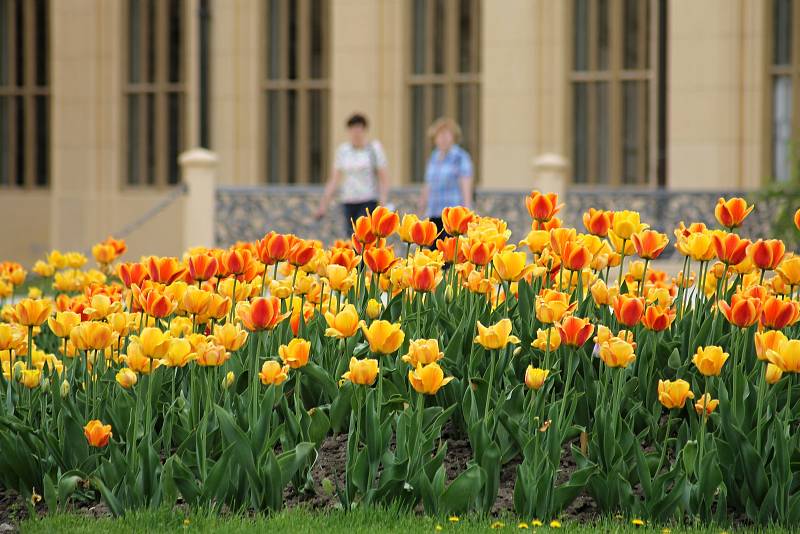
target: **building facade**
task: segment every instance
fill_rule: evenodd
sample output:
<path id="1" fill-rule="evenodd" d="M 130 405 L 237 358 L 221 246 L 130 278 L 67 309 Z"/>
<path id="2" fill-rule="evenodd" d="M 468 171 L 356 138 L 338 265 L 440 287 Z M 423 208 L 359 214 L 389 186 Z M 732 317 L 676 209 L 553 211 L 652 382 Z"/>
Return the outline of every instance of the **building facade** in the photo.
<path id="1" fill-rule="evenodd" d="M 796 179 L 795 141 L 800 131 L 800 0 L 271 0 L 0 0 L 0 212 L 4 215 L 0 257 L 28 262 L 52 247 L 83 250 L 97 240 L 128 227 L 131 253 L 177 254 L 185 244 L 177 230 L 185 207 L 180 198 L 148 219 L 147 215 L 180 185 L 179 154 L 192 147 L 205 146 L 218 155 L 218 183 L 230 186 L 309 186 L 325 181 L 336 145 L 344 139 L 344 121 L 354 110 L 365 113 L 387 153 L 393 184 L 407 187 L 420 181 L 431 146 L 424 130 L 438 115 L 454 116 L 462 125 L 465 145 L 475 160 L 479 189 L 521 191 L 538 187 L 532 163 L 544 154 L 564 158 L 568 190 L 753 190 L 771 182 Z"/>

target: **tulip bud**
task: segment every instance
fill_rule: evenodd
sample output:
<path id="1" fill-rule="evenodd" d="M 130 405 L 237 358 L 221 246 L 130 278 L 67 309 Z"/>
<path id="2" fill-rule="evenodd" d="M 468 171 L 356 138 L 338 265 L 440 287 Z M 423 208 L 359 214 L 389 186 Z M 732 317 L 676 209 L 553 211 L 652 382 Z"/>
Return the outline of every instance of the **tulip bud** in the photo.
<path id="1" fill-rule="evenodd" d="M 231 371 L 229 371 L 225 376 L 222 382 L 222 385 L 223 389 L 228 389 L 232 386 L 235 381 L 235 374 Z"/>
<path id="2" fill-rule="evenodd" d="M 449 285 L 445 288 L 444 295 L 444 297 L 446 302 L 452 302 L 454 296 L 453 291 L 453 287 Z"/>
<path id="3" fill-rule="evenodd" d="M 368 317 L 373 320 L 378 318 L 380 315 L 382 310 L 382 306 L 380 302 L 374 299 L 370 299 L 367 304 L 366 312 Z"/>
<path id="4" fill-rule="evenodd" d="M 66 399 L 69 396 L 70 392 L 70 385 L 68 381 L 64 380 L 61 385 L 60 388 L 60 394 L 62 399 Z"/>
<path id="5" fill-rule="evenodd" d="M 769 363 L 766 370 L 765 377 L 766 382 L 772 385 L 778 382 L 782 378 L 783 372 L 778 366 L 773 364 Z"/>

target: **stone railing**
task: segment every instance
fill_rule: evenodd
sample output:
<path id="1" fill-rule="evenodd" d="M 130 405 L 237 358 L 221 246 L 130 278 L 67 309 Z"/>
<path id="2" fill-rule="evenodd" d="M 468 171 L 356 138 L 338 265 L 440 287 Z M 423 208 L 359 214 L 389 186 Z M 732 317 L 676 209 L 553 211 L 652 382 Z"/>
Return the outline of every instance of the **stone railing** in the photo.
<path id="1" fill-rule="evenodd" d="M 218 245 L 227 246 L 239 240 L 253 240 L 262 237 L 266 231 L 289 232 L 330 242 L 337 238 L 345 237 L 342 216 L 337 206 L 332 206 L 327 216 L 319 221 L 312 216 L 323 189 L 316 186 L 254 186 L 250 187 L 218 186 L 216 192 L 215 238 Z M 714 207 L 719 196 L 748 196 L 742 191 L 682 191 L 658 189 L 571 188 L 566 191 L 563 200 L 566 205 L 560 215 L 566 225 L 582 228 L 581 215 L 591 207 L 615 210 L 629 209 L 641 212 L 643 221 L 651 224 L 653 228 L 668 233 L 672 240 L 672 231 L 681 220 L 687 223 L 698 221 L 714 225 Z M 523 238 L 530 228 L 530 218 L 525 207 L 524 198 L 530 191 L 517 191 L 482 189 L 476 192 L 475 208 L 478 213 L 507 220 L 515 241 Z M 744 234 L 755 236 L 769 235 L 770 207 L 761 202 L 748 219 Z M 414 212 L 419 189 L 414 187 L 394 188 L 390 200 L 401 213 Z"/>

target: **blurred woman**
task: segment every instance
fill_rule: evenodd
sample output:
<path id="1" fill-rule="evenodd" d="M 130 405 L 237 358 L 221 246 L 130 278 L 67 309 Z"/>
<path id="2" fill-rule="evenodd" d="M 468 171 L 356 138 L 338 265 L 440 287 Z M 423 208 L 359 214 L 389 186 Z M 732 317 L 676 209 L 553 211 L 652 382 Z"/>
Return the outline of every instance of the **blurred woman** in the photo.
<path id="1" fill-rule="evenodd" d="M 387 161 L 381 143 L 368 137 L 368 121 L 364 115 L 354 114 L 346 121 L 348 141 L 339 145 L 336 151 L 334 168 L 328 181 L 315 214 L 318 219 L 324 216 L 333 197 L 338 189 L 344 217 L 345 236 L 349 236 L 352 232 L 351 221 L 375 209 L 379 203 L 386 204 L 389 188 L 389 178 L 387 170 Z"/>
<path id="2" fill-rule="evenodd" d="M 458 143 L 461 138 L 461 128 L 452 118 L 444 117 L 436 120 L 428 129 L 428 134 L 436 145 L 426 166 L 424 183 L 418 204 L 418 211 L 436 223 L 438 230 L 442 229 L 441 212 L 446 207 L 463 206 L 472 209 L 472 193 L 473 165 L 469 154 Z"/>

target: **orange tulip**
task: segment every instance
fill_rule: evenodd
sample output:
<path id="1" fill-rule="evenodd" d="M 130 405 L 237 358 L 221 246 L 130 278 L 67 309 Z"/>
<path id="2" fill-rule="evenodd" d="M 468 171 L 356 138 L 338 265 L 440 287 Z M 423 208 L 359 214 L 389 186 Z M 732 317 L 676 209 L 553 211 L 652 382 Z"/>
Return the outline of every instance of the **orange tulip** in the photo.
<path id="1" fill-rule="evenodd" d="M 447 207 L 442 210 L 442 219 L 444 228 L 447 233 L 452 236 L 458 236 L 466 234 L 468 229 L 469 223 L 475 219 L 475 214 L 470 210 L 462 206 Z"/>
<path id="2" fill-rule="evenodd" d="M 613 368 L 625 368 L 636 360 L 635 349 L 637 345 L 623 338 L 617 337 L 611 337 L 599 344 L 599 356 L 606 366 Z"/>
<path id="3" fill-rule="evenodd" d="M 301 267 L 306 265 L 313 260 L 317 252 L 313 242 L 309 240 L 299 239 L 295 239 L 290 249 L 287 259 L 290 264 L 296 267 Z"/>
<path id="4" fill-rule="evenodd" d="M 98 264 L 106 265 L 114 261 L 117 256 L 115 248 L 111 245 L 103 243 L 98 243 L 93 246 L 91 250 L 94 257 Z"/>
<path id="5" fill-rule="evenodd" d="M 387 271 L 393 266 L 400 261 L 400 258 L 396 258 L 394 254 L 393 249 L 385 247 L 376 247 L 364 251 L 363 257 L 365 262 L 373 273 L 381 274 Z"/>
<path id="6" fill-rule="evenodd" d="M 341 266 L 350 271 L 357 267 L 361 259 L 361 257 L 357 255 L 353 249 L 348 247 L 335 247 L 330 250 L 329 257 L 329 264 Z"/>
<path id="7" fill-rule="evenodd" d="M 712 242 L 718 259 L 723 262 L 729 265 L 736 265 L 742 262 L 745 258 L 747 254 L 747 249 L 750 244 L 749 240 L 740 238 L 737 234 L 721 232 L 714 232 L 712 235 Z"/>
<path id="8" fill-rule="evenodd" d="M 592 260 L 592 255 L 588 248 L 574 241 L 568 241 L 565 245 L 561 255 L 562 265 L 565 269 L 572 271 L 581 271 L 587 267 L 588 267 Z"/>
<path id="9" fill-rule="evenodd" d="M 435 223 L 426 219 L 427 220 L 418 221 L 413 224 L 410 229 L 410 235 L 412 242 L 420 246 L 429 247 L 434 243 L 438 235 L 438 230 Z"/>
<path id="10" fill-rule="evenodd" d="M 719 400 L 715 399 L 712 399 L 711 395 L 705 392 L 700 398 L 694 405 L 696 413 L 699 415 L 705 414 L 707 416 L 715 411 L 719 404 Z"/>
<path id="11" fill-rule="evenodd" d="M 280 234 L 271 231 L 256 243 L 256 250 L 260 261 L 266 265 L 271 265 L 287 259 L 292 243 L 294 235 L 288 234 Z"/>
<path id="12" fill-rule="evenodd" d="M 353 240 L 363 245 L 369 244 L 375 242 L 377 238 L 372 229 L 370 217 L 363 215 L 351 222 L 353 227 Z"/>
<path id="13" fill-rule="evenodd" d="M 748 246 L 747 254 L 751 259 L 754 265 L 763 270 L 774 270 L 781 262 L 785 254 L 785 245 L 781 240 L 775 239 L 764 240 L 760 239 Z"/>
<path id="14" fill-rule="evenodd" d="M 125 287 L 129 288 L 133 285 L 141 286 L 145 280 L 149 278 L 149 273 L 144 264 L 138 263 L 120 263 L 117 268 L 117 275 L 125 286 Z"/>
<path id="15" fill-rule="evenodd" d="M 194 281 L 206 281 L 216 276 L 219 269 L 219 263 L 216 257 L 207 253 L 200 253 L 190 257 L 188 261 L 188 270 L 191 277 Z"/>
<path id="16" fill-rule="evenodd" d="M 378 206 L 375 210 L 368 214 L 372 231 L 373 234 L 378 237 L 387 237 L 393 234 L 399 228 L 400 222 L 399 215 L 383 206 Z"/>
<path id="17" fill-rule="evenodd" d="M 297 369 L 306 365 L 309 360 L 311 345 L 310 341 L 299 338 L 294 338 L 287 344 L 281 345 L 278 352 L 283 363 L 293 369 Z"/>
<path id="18" fill-rule="evenodd" d="M 415 291 L 425 293 L 433 291 L 436 287 L 442 278 L 442 277 L 438 268 L 432 265 L 420 266 L 415 265 L 412 269 L 411 280 L 411 286 Z"/>
<path id="19" fill-rule="evenodd" d="M 794 215 L 794 223 L 797 229 L 800 231 L 800 208 L 798 208 Z"/>
<path id="20" fill-rule="evenodd" d="M 644 311 L 644 299 L 628 295 L 618 295 L 613 301 L 613 310 L 618 322 L 623 325 L 631 327 L 637 324 L 641 318 Z"/>
<path id="21" fill-rule="evenodd" d="M 572 228 L 558 228 L 550 230 L 550 245 L 554 253 L 559 256 L 562 256 L 565 248 L 568 242 L 576 241 L 577 237 L 576 229 Z"/>
<path id="22" fill-rule="evenodd" d="M 583 346 L 592 334 L 594 330 L 594 326 L 586 319 L 580 318 L 573 316 L 568 316 L 555 326 L 563 343 L 570 346 L 579 347 Z"/>
<path id="23" fill-rule="evenodd" d="M 271 385 L 276 386 L 282 384 L 288 377 L 290 367 L 286 365 L 281 366 L 277 361 L 269 360 L 263 363 L 259 375 L 262 385 Z"/>
<path id="24" fill-rule="evenodd" d="M 737 293 L 732 295 L 730 304 L 723 300 L 719 300 L 719 307 L 723 314 L 730 323 L 741 328 L 746 328 L 752 325 L 758 320 L 761 313 L 762 303 L 760 299 L 754 297 L 750 297 L 740 293 Z"/>
<path id="25" fill-rule="evenodd" d="M 111 437 L 113 436 L 111 425 L 104 425 L 100 420 L 90 420 L 84 428 L 84 433 L 88 442 L 92 447 L 101 448 L 107 446 Z"/>
<path id="26" fill-rule="evenodd" d="M 601 237 L 606 237 L 611 226 L 613 218 L 613 212 L 591 208 L 583 214 L 583 222 L 584 226 L 589 233 Z"/>
<path id="27" fill-rule="evenodd" d="M 662 405 L 668 409 L 683 408 L 687 399 L 693 399 L 694 395 L 690 389 L 689 383 L 681 379 L 673 381 L 658 380 L 658 398 Z"/>
<path id="28" fill-rule="evenodd" d="M 570 302 L 570 296 L 569 294 L 549 289 L 545 289 L 536 297 L 535 306 L 535 311 L 537 319 L 544 324 L 550 324 L 561 321 L 564 316 L 571 313 L 577 306 L 577 302 Z"/>
<path id="29" fill-rule="evenodd" d="M 761 312 L 760 323 L 762 327 L 772 329 L 779 330 L 796 323 L 800 317 L 800 303 L 792 300 L 783 300 L 773 296 L 768 296 L 763 302 Z"/>
<path id="30" fill-rule="evenodd" d="M 152 317 L 163 318 L 174 312 L 177 304 L 168 296 L 155 287 L 148 287 L 140 292 L 137 298 L 140 306 L 145 313 Z M 136 297 L 136 289 L 134 294 Z"/>
<path id="31" fill-rule="evenodd" d="M 288 314 L 280 314 L 280 300 L 272 296 L 266 297 L 258 297 L 249 302 L 243 301 L 238 304 L 236 310 L 237 315 L 242 321 L 245 328 L 250 331 L 254 331 L 271 330 L 284 319 Z"/>
<path id="32" fill-rule="evenodd" d="M 558 195 L 554 193 L 543 194 L 534 190 L 525 200 L 526 206 L 531 217 L 535 221 L 543 223 L 551 220 L 562 208 L 564 204 L 558 204 Z"/>
<path id="33" fill-rule="evenodd" d="M 649 306 L 645 311 L 642 317 L 642 324 L 649 330 L 658 332 L 663 331 L 670 327 L 676 316 L 676 312 L 673 308 L 658 306 Z"/>
<path id="34" fill-rule="evenodd" d="M 178 279 L 184 274 L 185 270 L 177 258 L 171 257 L 160 257 L 152 256 L 147 259 L 145 264 L 148 270 L 149 276 L 151 280 L 164 284 L 169 284 Z"/>
<path id="35" fill-rule="evenodd" d="M 642 259 L 657 259 L 666 247 L 669 241 L 666 235 L 653 230 L 644 230 L 640 232 L 633 234 L 631 238 L 637 253 Z"/>
<path id="36" fill-rule="evenodd" d="M 430 395 L 435 395 L 439 389 L 451 381 L 454 377 L 449 377 L 445 378 L 443 371 L 437 363 L 431 363 L 424 366 L 420 364 L 413 370 L 409 371 L 408 376 L 409 381 L 412 387 L 419 393 Z"/>
<path id="37" fill-rule="evenodd" d="M 465 244 L 464 248 L 466 258 L 474 264 L 482 267 L 486 265 L 490 262 L 496 251 L 496 247 L 493 243 L 489 243 L 478 241 L 473 241 L 471 240 Z"/>
<path id="38" fill-rule="evenodd" d="M 526 370 L 524 380 L 525 384 L 529 389 L 538 390 L 543 386 L 550 372 L 551 371 L 539 368 L 534 368 L 533 366 L 529 365 Z"/>
<path id="39" fill-rule="evenodd" d="M 715 216 L 720 225 L 730 230 L 737 227 L 741 226 L 744 220 L 755 207 L 752 205 L 748 206 L 746 201 L 742 198 L 737 197 L 726 200 L 723 198 L 719 198 L 715 210 Z"/>
<path id="40" fill-rule="evenodd" d="M 457 263 L 462 263 L 466 261 L 466 257 L 464 253 L 463 248 L 459 247 L 457 259 L 456 258 L 456 240 L 453 236 L 436 240 L 436 249 L 442 253 L 444 262 L 448 264 Z"/>

